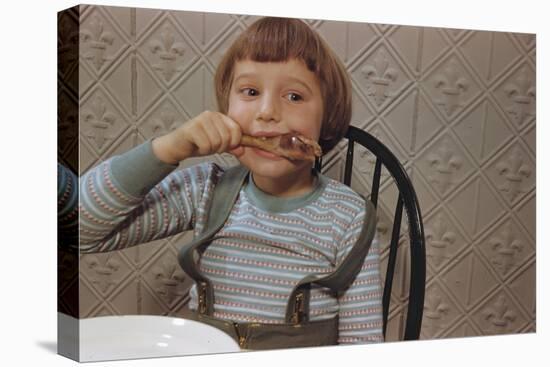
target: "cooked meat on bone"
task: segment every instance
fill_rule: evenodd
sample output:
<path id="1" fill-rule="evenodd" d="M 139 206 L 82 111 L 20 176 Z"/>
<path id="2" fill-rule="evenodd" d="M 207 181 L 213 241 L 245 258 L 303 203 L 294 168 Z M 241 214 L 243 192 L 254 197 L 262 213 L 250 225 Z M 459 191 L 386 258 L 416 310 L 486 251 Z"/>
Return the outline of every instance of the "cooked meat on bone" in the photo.
<path id="1" fill-rule="evenodd" d="M 314 161 L 316 157 L 320 157 L 322 155 L 322 151 L 320 147 L 315 141 L 295 133 L 290 133 L 269 137 L 255 137 L 247 135 L 243 135 L 241 141 L 241 145 L 258 148 L 292 160 L 307 160 Z"/>

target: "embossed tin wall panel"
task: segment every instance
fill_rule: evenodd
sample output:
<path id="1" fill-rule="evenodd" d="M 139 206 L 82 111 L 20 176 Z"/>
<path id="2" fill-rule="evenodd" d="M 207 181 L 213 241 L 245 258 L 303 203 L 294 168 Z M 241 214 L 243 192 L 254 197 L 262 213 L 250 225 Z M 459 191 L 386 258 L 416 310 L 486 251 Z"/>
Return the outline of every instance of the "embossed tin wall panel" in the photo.
<path id="1" fill-rule="evenodd" d="M 535 328 L 535 128 L 535 35 L 527 34 L 313 20 L 307 20 L 340 55 L 352 78 L 354 110 L 352 124 L 370 132 L 388 146 L 403 163 L 412 179 L 421 204 L 427 240 L 427 280 L 422 339 L 532 332 Z M 114 154 L 124 152 L 151 137 L 164 134 L 206 109 L 215 109 L 212 81 L 217 62 L 234 38 L 257 17 L 221 14 L 81 5 L 78 97 L 80 102 L 80 174 Z M 186 234 L 112 253 L 81 256 L 80 297 L 80 317 L 116 314 L 184 315 L 190 283 L 176 263 L 176 250 L 190 238 Z M 408 282 L 405 244 L 400 247 L 387 340 L 398 340 L 404 329 L 404 303 Z M 385 175 L 382 179 L 378 231 L 384 245 L 383 260 L 387 262 L 387 231 L 397 195 Z M 362 158 L 353 172 L 352 185 L 358 192 L 366 192 L 373 163 L 369 154 L 357 148 L 356 156 Z M 338 179 L 343 175 L 343 144 L 325 156 L 325 174 Z M 76 103 L 75 94 L 63 92 L 71 86 L 70 70 L 76 69 L 68 63 L 64 66 L 62 99 L 68 105 Z M 230 155 L 212 157 L 222 164 L 236 163 Z M 74 121 L 60 109 L 61 124 Z M 69 139 L 59 155 L 76 147 Z"/>

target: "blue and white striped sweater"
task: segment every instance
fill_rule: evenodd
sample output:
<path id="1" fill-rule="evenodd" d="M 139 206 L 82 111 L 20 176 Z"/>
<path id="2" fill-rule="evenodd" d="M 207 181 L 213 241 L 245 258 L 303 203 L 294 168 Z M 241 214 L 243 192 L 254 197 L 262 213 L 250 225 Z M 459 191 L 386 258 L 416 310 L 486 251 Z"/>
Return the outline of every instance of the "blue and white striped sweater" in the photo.
<path id="1" fill-rule="evenodd" d="M 289 294 L 297 281 L 313 272 L 331 272 L 352 248 L 361 230 L 365 212 L 361 197 L 345 185 L 321 175 L 315 190 L 301 198 L 288 199 L 271 197 L 258 189 L 251 180 L 241 191 L 228 220 L 218 234 L 221 238 L 213 242 L 203 254 L 200 264 L 201 270 L 212 281 L 215 297 L 214 316 L 235 321 L 277 323 L 283 322 Z M 80 186 L 80 252 L 107 251 L 124 248 L 170 236 L 191 229 L 197 234 L 203 230 L 206 221 L 205 210 L 223 169 L 214 163 L 202 163 L 179 171 L 155 158 L 148 141 L 140 146 L 119 156 L 108 159 L 84 174 Z M 329 291 L 315 286 L 311 290 L 310 317 L 314 321 L 339 315 L 339 343 L 365 343 L 382 341 L 382 324 L 379 246 L 375 239 L 359 274 L 348 290 L 337 299 Z M 193 286 L 189 308 L 197 308 L 197 293 Z"/>

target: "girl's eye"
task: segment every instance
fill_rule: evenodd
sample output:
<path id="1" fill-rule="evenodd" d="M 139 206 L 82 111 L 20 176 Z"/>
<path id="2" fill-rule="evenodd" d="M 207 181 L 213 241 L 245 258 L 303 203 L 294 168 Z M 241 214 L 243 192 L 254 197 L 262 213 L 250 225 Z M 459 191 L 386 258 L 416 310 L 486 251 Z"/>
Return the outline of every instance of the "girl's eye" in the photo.
<path id="1" fill-rule="evenodd" d="M 258 95 L 258 91 L 252 88 L 244 88 L 240 91 L 243 93 L 247 96 L 256 96 Z"/>
<path id="2" fill-rule="evenodd" d="M 302 100 L 303 99 L 299 94 L 295 93 L 290 93 L 287 95 L 289 100 L 293 102 L 297 102 Z"/>

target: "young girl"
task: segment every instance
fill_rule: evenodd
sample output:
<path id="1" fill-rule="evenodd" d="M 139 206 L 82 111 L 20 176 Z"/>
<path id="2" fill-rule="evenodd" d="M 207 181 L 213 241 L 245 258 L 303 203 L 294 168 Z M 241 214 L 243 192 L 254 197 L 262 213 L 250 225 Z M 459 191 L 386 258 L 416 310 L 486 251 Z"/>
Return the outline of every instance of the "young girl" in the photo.
<path id="1" fill-rule="evenodd" d="M 330 274 L 341 264 L 358 241 L 366 220 L 375 215 L 363 198 L 348 187 L 313 170 L 311 161 L 287 159 L 261 149 L 241 145 L 242 136 L 268 137 L 296 133 L 318 142 L 325 153 L 332 149 L 345 134 L 351 117 L 351 88 L 345 69 L 322 39 L 301 20 L 278 18 L 263 18 L 251 25 L 227 51 L 216 72 L 215 83 L 219 112 L 204 112 L 166 135 L 151 139 L 124 154 L 109 158 L 82 176 L 80 191 L 80 251 L 84 253 L 116 250 L 159 239 L 192 229 L 197 237 L 206 231 L 208 216 L 218 208 L 209 208 L 217 186 L 226 170 L 212 162 L 202 163 L 186 169 L 176 170 L 179 162 L 188 158 L 231 152 L 249 172 L 241 187 L 223 226 L 200 256 L 197 269 L 208 281 L 211 297 L 211 312 L 205 322 L 234 326 L 243 347 L 254 349 L 254 341 L 245 339 L 257 326 L 263 335 L 286 335 L 292 340 L 294 333 L 304 339 L 315 339 L 330 334 L 335 338 L 301 344 L 308 345 L 383 342 L 378 242 L 374 242 L 349 286 L 338 293 L 313 283 L 308 288 L 304 325 L 325 325 L 308 331 L 306 327 L 286 328 L 289 297 L 301 279 L 311 274 Z M 196 285 L 191 288 L 189 307 L 199 313 L 204 295 Z"/>

